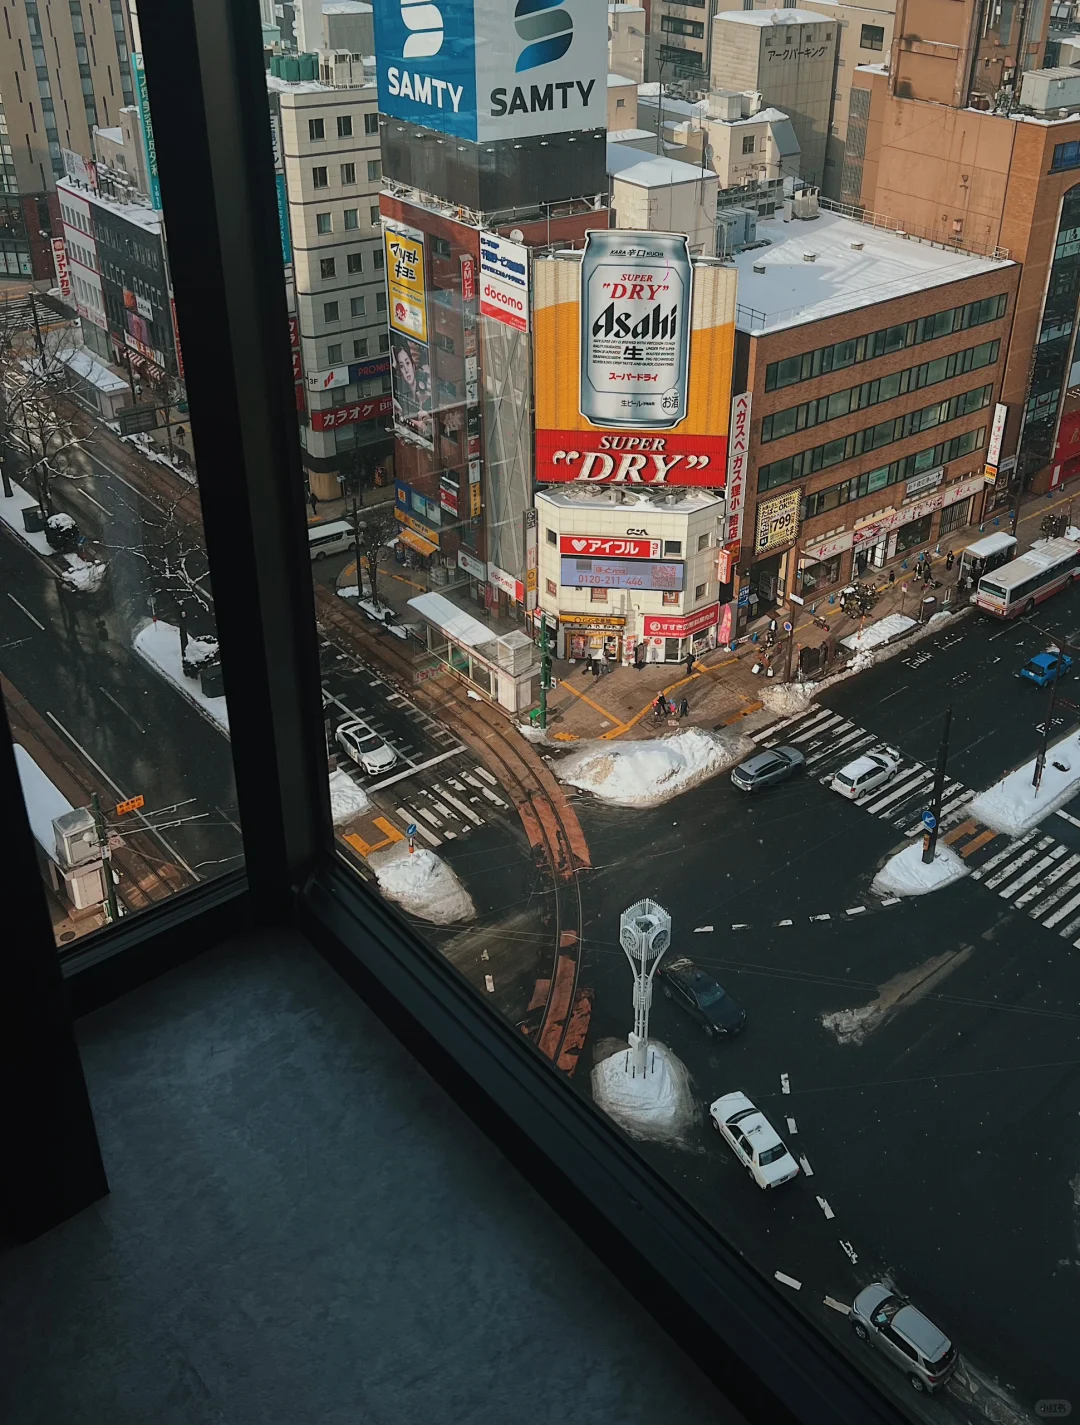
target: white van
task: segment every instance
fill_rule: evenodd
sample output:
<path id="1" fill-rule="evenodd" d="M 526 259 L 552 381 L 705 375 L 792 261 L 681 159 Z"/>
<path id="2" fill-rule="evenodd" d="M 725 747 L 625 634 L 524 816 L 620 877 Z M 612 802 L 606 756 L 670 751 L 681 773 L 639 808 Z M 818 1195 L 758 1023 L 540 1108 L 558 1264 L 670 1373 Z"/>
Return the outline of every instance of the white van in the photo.
<path id="1" fill-rule="evenodd" d="M 308 530 L 311 559 L 318 560 L 333 554 L 350 551 L 353 545 L 353 529 L 348 521 L 341 520 L 310 526 Z"/>

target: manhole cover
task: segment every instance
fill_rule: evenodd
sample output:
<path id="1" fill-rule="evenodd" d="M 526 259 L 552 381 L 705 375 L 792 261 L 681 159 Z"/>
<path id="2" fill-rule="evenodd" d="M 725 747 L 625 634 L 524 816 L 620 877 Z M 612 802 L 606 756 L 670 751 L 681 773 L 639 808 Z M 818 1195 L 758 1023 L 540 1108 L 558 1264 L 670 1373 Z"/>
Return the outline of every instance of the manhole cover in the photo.
<path id="1" fill-rule="evenodd" d="M 76 938 L 75 932 L 71 931 L 61 933 L 60 940 L 61 943 L 65 943 Z"/>

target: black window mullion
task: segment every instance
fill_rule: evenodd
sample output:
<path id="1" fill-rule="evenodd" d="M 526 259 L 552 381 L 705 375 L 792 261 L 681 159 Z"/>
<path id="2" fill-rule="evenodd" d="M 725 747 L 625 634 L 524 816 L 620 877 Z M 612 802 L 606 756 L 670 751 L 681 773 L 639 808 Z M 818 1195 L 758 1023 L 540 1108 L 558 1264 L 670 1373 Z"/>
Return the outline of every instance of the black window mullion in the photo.
<path id="1" fill-rule="evenodd" d="M 177 0 L 168 6 L 149 6 L 140 18 L 193 433 L 198 449 L 199 482 L 231 727 L 238 803 L 247 856 L 252 907 L 268 921 L 290 916 L 293 895 L 329 842 L 329 810 L 314 611 L 299 446 L 258 14 L 245 0 Z"/>

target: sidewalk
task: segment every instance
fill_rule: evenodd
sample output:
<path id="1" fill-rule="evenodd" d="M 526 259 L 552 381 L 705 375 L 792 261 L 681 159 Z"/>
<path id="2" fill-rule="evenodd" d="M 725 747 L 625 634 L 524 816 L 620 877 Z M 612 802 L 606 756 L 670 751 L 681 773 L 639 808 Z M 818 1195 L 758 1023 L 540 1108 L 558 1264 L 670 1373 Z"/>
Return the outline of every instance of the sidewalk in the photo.
<path id="1" fill-rule="evenodd" d="M 548 734 L 555 741 L 652 737 L 669 730 L 673 722 L 656 723 L 651 707 L 660 691 L 677 702 L 685 697 L 691 710 L 682 725 L 713 728 L 730 724 L 761 709 L 761 692 L 768 683 L 764 675 L 750 671 L 764 650 L 768 615 L 755 621 L 748 632 L 758 640 L 742 642 L 735 652 L 720 647 L 703 656 L 688 679 L 684 664 L 647 665 L 641 670 L 610 665 L 598 678 L 586 673 L 584 664 L 553 660 L 553 673 L 558 685 L 548 696 Z M 939 550 L 929 549 L 933 578 L 941 581 L 941 588 L 926 587 L 915 576 L 919 551 L 895 560 L 883 569 L 866 571 L 875 579 L 879 595 L 865 625 L 899 613 L 918 619 L 924 596 L 934 595 L 938 609 L 955 606 L 959 562 L 946 574 L 944 557 L 950 548 L 956 553 L 985 534 L 1010 531 L 1009 512 L 953 532 Z M 798 667 L 798 648 L 819 646 L 826 638 L 836 641 L 858 632 L 861 620 L 844 615 L 835 588 L 806 604 L 795 624 L 792 668 Z M 1041 537 L 1040 524 L 1045 515 L 1071 503 L 1066 493 L 1053 500 L 1041 495 L 1024 503 L 1017 529 L 1020 552 Z M 773 653 L 774 683 L 783 679 L 787 647 L 781 639 Z M 829 621 L 827 632 L 812 622 L 815 613 Z M 782 625 L 785 615 L 779 608 L 775 615 Z M 895 582 L 887 581 L 891 569 Z"/>

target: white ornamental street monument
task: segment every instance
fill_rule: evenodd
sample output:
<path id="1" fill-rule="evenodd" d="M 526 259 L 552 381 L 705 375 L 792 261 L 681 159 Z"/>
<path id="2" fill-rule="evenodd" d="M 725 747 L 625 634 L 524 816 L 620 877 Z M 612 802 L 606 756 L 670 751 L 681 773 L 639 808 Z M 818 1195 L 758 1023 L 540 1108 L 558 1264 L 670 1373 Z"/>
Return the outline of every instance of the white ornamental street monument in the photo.
<path id="1" fill-rule="evenodd" d="M 671 917 L 663 907 L 650 899 L 642 899 L 623 912 L 620 919 L 620 941 L 634 974 L 634 1028 L 629 1037 L 632 1074 L 645 1073 L 648 1042 L 649 1013 L 652 997 L 652 982 L 661 957 L 671 944 Z"/>

